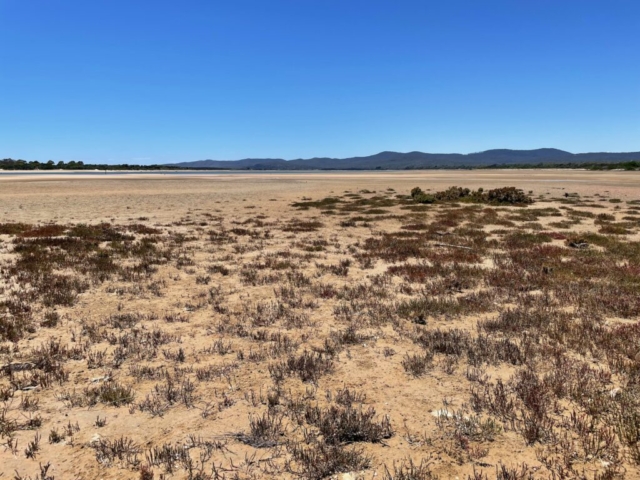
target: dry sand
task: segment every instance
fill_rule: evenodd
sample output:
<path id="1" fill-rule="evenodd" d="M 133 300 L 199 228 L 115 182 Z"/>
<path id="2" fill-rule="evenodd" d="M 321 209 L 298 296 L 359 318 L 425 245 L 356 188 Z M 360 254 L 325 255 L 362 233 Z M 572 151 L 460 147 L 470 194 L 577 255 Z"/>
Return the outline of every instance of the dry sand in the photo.
<path id="1" fill-rule="evenodd" d="M 640 172 L 594 172 L 575 170 L 558 170 L 464 171 L 389 172 L 281 173 L 166 174 L 56 175 L 0 175 L 0 221 L 73 221 L 126 220 L 134 216 L 148 216 L 159 221 L 172 220 L 192 208 L 221 209 L 227 216 L 248 205 L 253 205 L 276 213 L 281 207 L 281 202 L 290 202 L 303 196 L 316 197 L 342 193 L 346 190 L 376 190 L 393 188 L 399 192 L 406 192 L 418 185 L 437 191 L 455 185 L 471 188 L 493 188 L 511 185 L 533 193 L 559 196 L 566 192 L 577 192 L 584 196 L 599 193 L 627 200 L 640 199 Z M 276 203 L 266 203 L 274 198 Z"/>
<path id="2" fill-rule="evenodd" d="M 596 194 L 627 201 L 640 199 L 640 173 L 542 170 L 353 173 L 232 173 L 203 175 L 169 174 L 0 176 L 0 223 L 10 222 L 67 224 L 109 222 L 116 225 L 138 223 L 196 237 L 182 249 L 195 263 L 181 268 L 163 264 L 152 280 L 163 280 L 160 297 L 142 288 L 141 293 L 121 282 L 109 281 L 83 292 L 74 306 L 56 308 L 63 321 L 54 329 L 40 328 L 17 343 L 23 353 L 53 337 L 70 344 L 87 325 L 98 325 L 110 315 L 139 312 L 159 318 L 140 321 L 136 328 L 151 330 L 156 326 L 182 339 L 159 348 L 155 361 L 138 361 L 132 357 L 116 370 L 110 364 L 115 347 L 104 340 L 89 347 L 90 352 L 106 351 L 104 367 L 88 369 L 86 359 L 69 360 L 65 365 L 71 376 L 66 385 L 15 393 L 9 412 L 14 416 L 30 415 L 18 406 L 21 398 L 29 395 L 39 398 L 41 449 L 35 460 L 25 458 L 24 451 L 36 431 L 20 430 L 15 435 L 19 442 L 16 456 L 8 448 L 0 449 L 0 478 L 9 478 L 15 470 L 24 476 L 37 474 L 38 463 L 52 462 L 50 473 L 57 479 L 142 478 L 132 462 L 98 463 L 92 441 L 130 437 L 140 449 L 139 460 L 144 465 L 149 449 L 167 442 L 183 446 L 190 435 L 226 441 L 228 450 L 214 450 L 206 470 L 211 474 L 211 464 L 219 465 L 226 478 L 254 478 L 292 476 L 284 467 L 287 449 L 252 448 L 237 440 L 232 434 L 249 430 L 249 419 L 265 412 L 264 398 L 273 386 L 268 369 L 273 360 L 247 361 L 247 356 L 263 347 L 258 341 L 219 330 L 220 323 L 239 319 L 258 303 L 275 301 L 278 283 L 253 286 L 240 283 L 240 266 L 286 250 L 294 250 L 320 238 L 328 247 L 300 269 L 313 280 L 340 289 L 368 281 L 385 272 L 389 264 L 379 260 L 366 270 L 352 262 L 347 277 L 326 273 L 319 265 L 337 265 L 378 231 L 397 231 L 401 223 L 391 218 L 356 228 L 341 228 L 337 217 L 320 215 L 318 210 L 299 211 L 290 206 L 304 197 L 315 199 L 364 190 L 406 194 L 415 186 L 436 191 L 455 185 L 472 188 L 514 186 L 537 195 L 562 198 L 566 192 L 592 197 Z M 325 405 L 325 391 L 335 392 L 345 386 L 366 393 L 365 407 L 375 407 L 377 417 L 388 414 L 396 434 L 382 443 L 362 443 L 362 448 L 373 457 L 371 467 L 346 478 L 381 478 L 387 466 L 406 459 L 425 460 L 441 479 L 465 479 L 476 469 L 494 477 L 496 465 L 528 463 L 534 473 L 542 468 L 535 452 L 515 431 L 504 430 L 493 441 L 476 444 L 473 454 L 461 453 L 453 440 L 440 438 L 444 428 L 433 414 L 447 401 L 452 409 L 459 409 L 470 400 L 464 362 L 454 365 L 454 373 L 445 373 L 444 358 L 437 358 L 437 366 L 424 377 L 410 378 L 400 365 L 405 354 L 421 350 L 388 325 L 364 328 L 369 338 L 340 352 L 336 370 L 313 385 L 288 378 L 285 389 Z M 158 381 L 137 381 L 127 373 L 136 363 L 196 369 L 212 363 L 218 366 L 235 363 L 239 351 L 245 358 L 228 377 L 197 383 L 195 409 L 176 404 L 159 417 L 124 406 L 71 407 L 59 395 L 99 384 L 102 376 L 111 375 L 135 389 L 135 403 L 142 401 Z M 307 345 L 319 347 L 318 340 L 345 327 L 336 317 L 337 300 L 315 299 L 317 305 L 300 309 L 310 319 L 311 325 L 281 330 Z M 256 217 L 274 227 L 270 237 L 260 240 L 239 236 L 237 245 L 213 246 L 207 239 L 209 229 L 254 228 L 255 223 L 241 224 Z M 474 333 L 476 322 L 494 313 L 429 320 L 429 328 L 457 328 Z M 319 220 L 327 225 L 318 232 L 282 232 L 281 227 L 294 219 Z M 81 429 L 61 444 L 46 441 L 52 428 L 61 429 L 70 422 Z M 212 288 L 220 287 L 227 313 L 213 312 L 207 293 Z M 232 271 L 227 277 L 212 273 L 208 286 L 197 281 L 211 265 L 224 264 Z M 202 352 L 220 338 L 231 344 L 233 351 L 223 356 Z M 8 236 L 0 236 L 0 261 L 15 260 Z M 492 377 L 508 379 L 516 369 L 503 364 L 486 369 Z M 187 358 L 182 365 L 166 359 L 162 350 L 174 352 L 183 347 Z M 183 315 L 189 323 L 168 323 L 162 319 L 168 314 Z M 2 362 L 28 361 L 19 354 L 3 354 Z M 301 439 L 300 427 L 289 423 L 287 436 Z M 188 478 L 183 467 L 164 478 Z M 627 478 L 640 478 L 636 467 L 627 466 Z M 105 427 L 95 427 L 96 416 L 108 419 Z M 605 201 L 606 211 L 613 211 L 614 205 Z M 165 470 L 155 467 L 155 479 Z M 262 399 L 251 401 L 251 392 Z M 543 218 L 543 226 L 555 219 Z M 540 206 L 560 206 L 554 202 Z"/>

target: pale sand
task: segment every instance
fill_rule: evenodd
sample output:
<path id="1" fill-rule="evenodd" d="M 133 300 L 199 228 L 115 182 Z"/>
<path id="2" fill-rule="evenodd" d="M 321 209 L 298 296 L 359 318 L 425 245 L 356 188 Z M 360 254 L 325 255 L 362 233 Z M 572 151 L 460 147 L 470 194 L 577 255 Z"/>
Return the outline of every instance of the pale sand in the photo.
<path id="1" fill-rule="evenodd" d="M 640 172 L 595 172 L 576 170 L 498 170 L 478 171 L 445 170 L 409 172 L 251 173 L 231 173 L 205 175 L 169 174 L 119 174 L 99 176 L 54 174 L 48 175 L 0 175 L 0 221 L 20 221 L 24 222 L 126 220 L 134 216 L 146 216 L 159 221 L 171 220 L 191 209 L 198 208 L 205 210 L 234 206 L 239 208 L 254 204 L 278 212 L 278 203 L 269 201 L 289 202 L 304 196 L 317 197 L 363 189 L 376 190 L 394 188 L 399 193 L 406 193 L 416 185 L 425 189 L 440 190 L 452 185 L 474 188 L 494 188 L 509 185 L 538 194 L 560 196 L 566 192 L 577 192 L 582 195 L 605 194 L 610 197 L 626 200 L 640 199 Z"/>

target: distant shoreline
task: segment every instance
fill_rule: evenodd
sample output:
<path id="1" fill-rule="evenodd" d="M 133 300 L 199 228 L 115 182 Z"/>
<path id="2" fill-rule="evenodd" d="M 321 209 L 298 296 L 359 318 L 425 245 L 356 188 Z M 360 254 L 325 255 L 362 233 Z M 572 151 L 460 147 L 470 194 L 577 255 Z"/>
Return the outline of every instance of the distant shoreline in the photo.
<path id="1" fill-rule="evenodd" d="M 507 170 L 511 170 L 515 168 L 462 168 L 449 167 L 445 168 L 401 169 L 323 169 L 295 170 L 275 169 L 271 170 L 235 169 L 222 170 L 214 169 L 149 170 L 48 170 L 0 170 L 0 176 L 14 176 L 18 175 L 33 176 L 39 176 L 84 175 L 97 176 L 120 175 L 208 175 L 249 174 L 253 175 L 266 174 L 316 174 L 349 173 L 353 174 L 366 173 L 384 174 L 389 173 L 406 173 L 443 172 Z M 548 170 L 559 170 L 559 168 L 549 167 L 534 168 L 539 171 Z M 589 171 L 589 169 L 576 167 L 570 169 Z M 615 168 L 609 171 L 617 171 Z"/>
<path id="2" fill-rule="evenodd" d="M 489 171 L 520 170 L 534 170 L 538 171 L 547 170 L 555 171 L 560 170 L 591 171 L 599 172 L 606 171 L 640 171 L 640 166 L 622 166 L 605 164 L 603 165 L 544 165 L 540 166 L 526 165 L 501 165 L 497 166 L 453 167 L 414 168 L 408 169 L 205 169 L 178 169 L 172 170 L 129 169 L 125 170 L 111 169 L 106 170 L 92 169 L 69 170 L 65 169 L 37 170 L 0 169 L 0 175 L 5 177 L 22 175 L 29 176 L 44 176 L 49 175 L 53 176 L 72 175 L 104 176 L 115 175 L 213 175 L 248 174 L 252 175 L 261 174 L 302 174 L 325 173 L 377 173 L 381 174 L 388 173 L 409 173 L 455 171 Z"/>

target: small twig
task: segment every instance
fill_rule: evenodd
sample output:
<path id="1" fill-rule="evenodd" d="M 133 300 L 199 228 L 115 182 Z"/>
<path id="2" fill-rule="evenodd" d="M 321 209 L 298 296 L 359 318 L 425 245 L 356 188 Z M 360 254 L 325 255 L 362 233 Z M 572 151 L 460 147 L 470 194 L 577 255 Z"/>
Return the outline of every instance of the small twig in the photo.
<path id="1" fill-rule="evenodd" d="M 437 243 L 433 244 L 436 246 L 447 247 L 458 248 L 470 250 L 473 250 L 473 248 L 465 246 L 456 245 L 443 243 Z"/>

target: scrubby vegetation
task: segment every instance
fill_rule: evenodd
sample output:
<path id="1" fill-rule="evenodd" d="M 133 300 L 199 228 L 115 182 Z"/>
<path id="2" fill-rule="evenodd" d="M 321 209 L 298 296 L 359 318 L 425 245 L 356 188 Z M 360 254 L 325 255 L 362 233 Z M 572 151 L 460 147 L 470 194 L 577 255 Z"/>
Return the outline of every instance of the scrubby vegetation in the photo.
<path id="1" fill-rule="evenodd" d="M 390 479 L 611 479 L 640 477 L 640 219 L 633 204 L 606 203 L 606 211 L 579 197 L 533 198 L 513 187 L 477 191 L 455 187 L 432 194 L 416 188 L 409 194 L 363 191 L 299 201 L 273 219 L 252 209 L 229 219 L 203 210 L 162 226 L 141 218 L 127 223 L 0 223 L 0 444 L 0 475 L 14 475 L 4 464 L 19 458 L 17 478 L 69 478 L 71 469 L 57 460 L 65 454 L 87 466 L 87 478 L 187 478 L 191 479 L 324 478 L 345 473 Z"/>
<path id="2" fill-rule="evenodd" d="M 423 204 L 429 204 L 437 202 L 451 202 L 460 201 L 478 203 L 485 203 L 495 205 L 525 205 L 533 203 L 533 199 L 521 190 L 514 187 L 507 187 L 485 191 L 481 188 L 477 190 L 473 191 L 467 188 L 455 187 L 455 186 L 443 191 L 436 192 L 433 194 L 429 194 L 422 191 L 420 187 L 416 187 L 411 190 L 411 196 L 415 202 Z"/>

